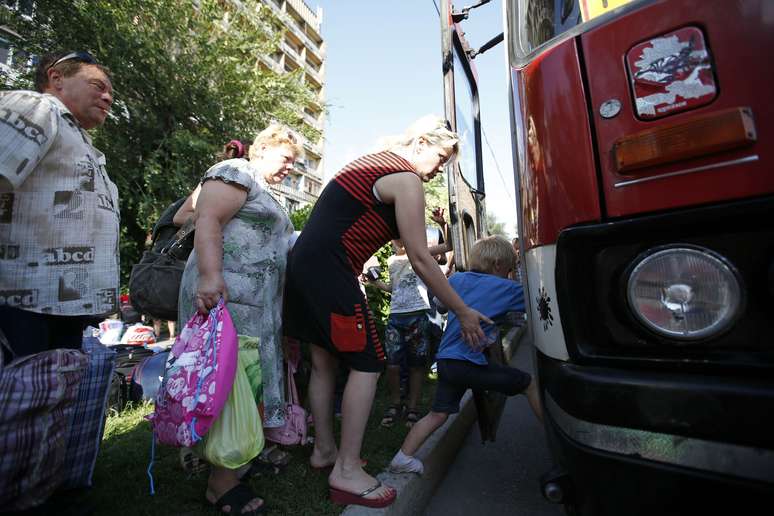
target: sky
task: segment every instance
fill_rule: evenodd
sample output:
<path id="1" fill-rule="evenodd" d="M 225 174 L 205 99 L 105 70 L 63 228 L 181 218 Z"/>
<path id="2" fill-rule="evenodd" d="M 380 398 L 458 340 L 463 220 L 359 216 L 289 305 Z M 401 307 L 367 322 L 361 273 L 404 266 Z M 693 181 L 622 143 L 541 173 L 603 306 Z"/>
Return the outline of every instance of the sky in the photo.
<path id="1" fill-rule="evenodd" d="M 443 116 L 443 84 L 441 72 L 440 21 L 433 0 L 392 0 L 385 2 L 370 0 L 305 0 L 313 10 L 318 6 L 323 8 L 322 35 L 326 42 L 325 91 L 328 110 L 324 136 L 325 180 L 329 179 L 345 164 L 363 154 L 372 151 L 380 138 L 401 133 L 415 120 L 431 112 Z M 479 81 L 482 125 L 492 150 L 483 142 L 483 151 L 487 210 L 503 223 L 510 236 L 515 236 L 516 212 L 508 112 L 508 77 L 505 48 L 502 43 L 474 59 Z M 471 12 L 470 19 L 463 22 L 466 37 L 473 48 L 478 48 L 502 31 L 502 0 L 493 1 Z M 476 3 L 476 0 L 455 1 L 455 10 Z"/>

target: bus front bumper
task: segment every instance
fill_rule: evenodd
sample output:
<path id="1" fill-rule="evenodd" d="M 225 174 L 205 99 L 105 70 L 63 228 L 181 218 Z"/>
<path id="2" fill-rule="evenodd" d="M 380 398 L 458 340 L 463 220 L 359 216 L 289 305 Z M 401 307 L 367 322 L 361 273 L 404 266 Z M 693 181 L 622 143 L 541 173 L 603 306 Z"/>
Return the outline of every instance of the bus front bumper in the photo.
<path id="1" fill-rule="evenodd" d="M 714 514 L 770 505 L 774 497 L 774 382 L 764 378 L 735 378 L 668 372 L 618 369 L 576 364 L 552 359 L 537 351 L 536 362 L 541 383 L 546 428 L 553 455 L 572 486 L 572 498 L 568 504 L 578 514 L 599 516 L 614 515 Z"/>

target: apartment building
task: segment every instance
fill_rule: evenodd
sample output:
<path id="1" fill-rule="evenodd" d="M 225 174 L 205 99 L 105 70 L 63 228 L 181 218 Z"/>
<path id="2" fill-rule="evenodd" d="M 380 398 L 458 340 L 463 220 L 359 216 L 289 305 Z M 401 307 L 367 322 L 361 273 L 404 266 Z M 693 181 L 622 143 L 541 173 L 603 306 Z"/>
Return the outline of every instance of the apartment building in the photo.
<path id="1" fill-rule="evenodd" d="M 299 113 L 304 123 L 316 129 L 322 134 L 324 123 L 324 80 L 326 47 L 320 30 L 323 14 L 322 9 L 318 6 L 315 12 L 304 0 L 262 0 L 282 22 L 286 29 L 279 48 L 275 54 L 263 58 L 263 65 L 280 73 L 292 72 L 300 69 L 304 80 L 317 97 Z M 271 187 L 282 199 L 288 211 L 292 211 L 316 201 L 323 187 L 323 160 L 322 137 L 317 141 L 304 141 L 305 158 L 297 164 L 296 169 L 281 184 Z"/>

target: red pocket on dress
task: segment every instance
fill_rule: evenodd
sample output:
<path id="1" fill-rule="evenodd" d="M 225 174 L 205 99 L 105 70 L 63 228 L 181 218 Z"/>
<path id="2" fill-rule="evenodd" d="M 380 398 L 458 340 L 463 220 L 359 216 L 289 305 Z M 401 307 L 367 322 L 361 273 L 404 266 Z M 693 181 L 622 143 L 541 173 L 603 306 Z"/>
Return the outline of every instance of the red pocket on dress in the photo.
<path id="1" fill-rule="evenodd" d="M 331 340 L 338 351 L 345 352 L 360 352 L 364 350 L 366 345 L 366 328 L 362 316 L 355 315 L 349 316 L 331 313 L 330 317 L 331 331 Z"/>

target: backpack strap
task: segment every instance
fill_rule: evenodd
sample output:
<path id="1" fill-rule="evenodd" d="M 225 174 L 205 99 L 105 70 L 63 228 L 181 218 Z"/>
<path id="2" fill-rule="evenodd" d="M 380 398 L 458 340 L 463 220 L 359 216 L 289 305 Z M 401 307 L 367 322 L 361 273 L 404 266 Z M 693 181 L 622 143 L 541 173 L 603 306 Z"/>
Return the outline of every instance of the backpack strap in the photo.
<path id="1" fill-rule="evenodd" d="M 186 196 L 180 198 L 167 207 L 162 213 L 154 226 L 152 230 L 152 248 L 159 236 L 159 233 L 163 228 L 171 225 L 174 226 L 173 220 L 174 216 L 183 204 L 187 198 Z"/>
<path id="2" fill-rule="evenodd" d="M 188 241 L 193 238 L 195 227 L 193 220 L 189 220 L 179 229 L 172 239 L 169 240 L 160 251 L 161 254 L 169 254 L 175 258 L 182 259 L 187 259 L 187 257 L 177 256 L 176 252 L 193 243 Z"/>
<path id="3" fill-rule="evenodd" d="M 152 470 L 155 460 L 155 447 L 156 439 L 155 434 L 152 430 L 151 435 L 151 456 L 149 464 L 146 472 L 149 478 L 150 486 L 150 495 L 155 495 L 154 479 L 153 478 Z"/>
<path id="4" fill-rule="evenodd" d="M 287 379 L 288 391 L 290 398 L 290 402 L 295 405 L 299 405 L 299 398 L 294 378 L 294 369 L 289 361 L 287 361 Z"/>
<path id="5" fill-rule="evenodd" d="M 222 311 L 224 307 L 224 300 L 222 296 L 216 306 L 211 309 L 208 316 L 210 328 L 210 333 L 203 352 L 205 355 L 207 349 L 212 349 L 213 363 L 209 373 L 206 375 L 200 375 L 198 379 L 195 394 L 193 399 L 198 400 L 204 381 L 209 374 L 214 374 L 217 367 L 217 340 L 218 316 Z M 190 425 L 191 438 L 193 442 L 199 442 L 203 437 L 196 432 L 197 417 L 193 416 Z M 198 404 L 198 401 L 194 405 Z"/>

